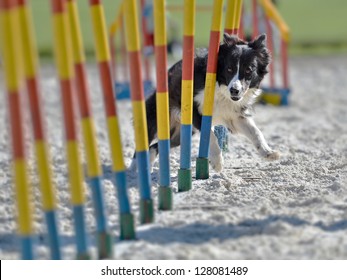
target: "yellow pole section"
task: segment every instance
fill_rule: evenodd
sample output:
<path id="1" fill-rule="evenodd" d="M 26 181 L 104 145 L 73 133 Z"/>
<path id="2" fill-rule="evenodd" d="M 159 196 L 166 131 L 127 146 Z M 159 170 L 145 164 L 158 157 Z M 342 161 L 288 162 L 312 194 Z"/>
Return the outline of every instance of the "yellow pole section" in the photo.
<path id="1" fill-rule="evenodd" d="M 156 96 L 157 98 L 157 113 L 158 135 L 158 140 L 170 140 L 169 115 L 169 103 L 168 92 L 167 67 L 167 52 L 166 48 L 167 44 L 165 9 L 165 0 L 154 0 L 154 7 L 155 37 L 155 52 L 156 58 L 157 90 Z"/>
<path id="2" fill-rule="evenodd" d="M 182 124 L 187 125 L 192 125 L 193 96 L 193 84 L 194 46 L 195 24 L 195 0 L 185 0 L 184 21 L 184 34 L 183 41 L 185 51 L 183 61 L 182 78 L 182 104 L 181 108 L 182 114 L 181 120 Z"/>
<path id="3" fill-rule="evenodd" d="M 17 206 L 17 215 L 18 231 L 21 237 L 27 237 L 33 234 L 32 214 L 31 195 L 31 188 L 27 172 L 27 167 L 25 151 L 24 137 L 23 116 L 21 110 L 21 104 L 20 97 L 23 79 L 20 58 L 19 40 L 18 35 L 19 28 L 16 11 L 15 7 L 6 7 L 4 1 L 0 1 L 0 41 L 5 74 L 5 81 L 7 92 L 9 108 L 9 117 L 11 128 L 12 142 L 13 164 L 14 183 Z M 31 257 L 30 251 L 26 256 Z M 24 251 L 23 256 L 26 255 Z"/>
<path id="4" fill-rule="evenodd" d="M 111 37 L 115 35 L 121 27 L 122 25 L 122 19 L 124 11 L 124 1 L 122 2 L 116 17 L 115 19 L 110 26 L 109 31 L 109 33 Z"/>
<path id="5" fill-rule="evenodd" d="M 44 133 L 43 120 L 40 99 L 41 98 L 39 90 L 38 79 L 38 61 L 34 36 L 31 14 L 27 5 L 22 5 L 18 7 L 19 21 L 19 38 L 20 42 L 19 47 L 23 58 L 24 66 L 24 72 L 27 84 L 27 89 L 29 97 L 31 114 L 32 116 L 32 123 L 34 132 L 35 148 L 37 162 L 37 166 L 40 179 L 40 185 L 42 194 L 43 208 L 47 211 L 56 209 L 56 202 L 49 158 L 47 144 Z"/>
<path id="6" fill-rule="evenodd" d="M 235 29 L 235 20 L 234 22 L 235 17 L 235 13 L 236 9 L 235 10 L 237 0 L 228 0 L 226 5 L 225 22 L 225 30 L 230 34 L 232 34 L 234 29 Z"/>
<path id="7" fill-rule="evenodd" d="M 240 28 L 241 19 L 242 9 L 243 0 L 236 0 L 236 7 L 234 13 L 235 18 L 234 19 L 234 26 L 235 30 L 239 30 Z"/>
<path id="8" fill-rule="evenodd" d="M 221 27 L 222 20 L 222 16 L 223 0 L 215 0 L 214 2 L 212 20 L 210 38 L 209 50 L 207 70 L 205 86 L 205 92 L 203 108 L 203 115 L 208 116 L 212 116 L 213 112 L 214 99 L 216 78 L 216 71 L 218 56 L 218 46 Z"/>

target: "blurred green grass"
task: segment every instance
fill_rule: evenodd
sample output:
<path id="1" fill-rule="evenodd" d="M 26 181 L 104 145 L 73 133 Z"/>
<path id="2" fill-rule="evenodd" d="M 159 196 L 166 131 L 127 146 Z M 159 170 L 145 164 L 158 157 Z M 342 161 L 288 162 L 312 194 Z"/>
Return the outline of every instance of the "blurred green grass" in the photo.
<path id="1" fill-rule="evenodd" d="M 291 54 L 310 53 L 314 54 L 319 53 L 339 53 L 343 52 L 347 53 L 347 23 L 346 19 L 347 13 L 347 0 L 277 0 L 279 10 L 285 20 L 288 24 L 291 30 L 291 40 L 290 50 Z M 32 0 L 31 3 L 33 14 L 36 34 L 39 51 L 41 56 L 48 57 L 52 57 L 52 28 L 49 1 L 45 0 Z M 90 55 L 94 52 L 94 47 L 91 23 L 87 0 L 78 0 L 82 30 L 87 54 Z M 199 11 L 196 16 L 196 34 L 195 41 L 197 46 L 206 46 L 208 43 L 211 15 L 211 11 Z M 121 0 L 103 0 L 105 8 L 105 14 L 108 26 L 114 19 L 117 13 Z M 169 14 L 170 20 L 175 22 L 180 30 L 182 30 L 182 12 L 177 12 L 171 11 Z M 213 0 L 196 0 L 197 5 L 212 5 Z M 181 5 L 184 0 L 167 0 L 167 5 Z M 250 0 L 244 0 L 244 3 L 249 4 Z"/>

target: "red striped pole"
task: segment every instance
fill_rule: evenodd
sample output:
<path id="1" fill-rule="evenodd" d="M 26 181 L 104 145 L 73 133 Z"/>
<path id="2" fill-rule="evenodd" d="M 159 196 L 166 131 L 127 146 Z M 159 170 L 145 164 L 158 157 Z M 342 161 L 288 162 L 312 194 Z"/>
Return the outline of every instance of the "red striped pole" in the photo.
<path id="1" fill-rule="evenodd" d="M 199 153 L 196 164 L 196 179 L 207 179 L 209 176 L 209 163 L 208 159 L 209 153 L 210 135 L 212 123 L 212 119 L 214 102 L 214 97 L 216 82 L 216 76 L 218 56 L 221 24 L 223 4 L 223 0 L 214 0 L 212 22 L 211 26 L 209 47 L 208 56 L 207 72 L 206 77 L 202 119 L 201 130 L 200 142 L 199 147 Z"/>
<path id="2" fill-rule="evenodd" d="M 86 235 L 84 212 L 84 206 L 85 202 L 83 174 L 79 151 L 76 121 L 77 114 L 74 103 L 76 94 L 74 84 L 74 75 L 72 55 L 70 40 L 68 33 L 68 21 L 65 6 L 65 0 L 51 0 L 51 6 L 53 21 L 53 26 L 55 54 L 58 75 L 60 82 L 60 87 L 63 110 L 64 123 L 65 133 L 66 151 L 69 175 L 69 182 L 71 193 L 71 201 L 73 206 L 74 222 L 75 227 L 78 258 L 89 258 Z"/>
<path id="3" fill-rule="evenodd" d="M 273 36 L 273 33 L 271 24 L 270 20 L 267 15 L 264 15 L 265 18 L 266 30 L 268 40 L 267 41 L 267 46 L 271 54 L 274 56 Z M 274 61 L 272 61 L 269 66 L 269 67 L 270 87 L 273 88 L 275 87 L 275 77 L 274 73 L 275 69 Z"/>
<path id="4" fill-rule="evenodd" d="M 12 151 L 13 165 L 14 183 L 17 207 L 17 216 L 18 232 L 21 242 L 22 259 L 34 259 L 33 246 L 33 240 L 34 230 L 32 220 L 31 190 L 29 179 L 27 173 L 27 167 L 24 137 L 23 116 L 21 108 L 21 97 L 23 86 L 21 63 L 19 54 L 20 54 L 18 35 L 18 23 L 16 18 L 15 9 L 16 1 L 8 0 L 0 0 L 0 40 L 5 76 L 5 80 L 9 110 L 9 120 L 11 129 Z"/>
<path id="5" fill-rule="evenodd" d="M 159 159 L 159 181 L 160 185 L 159 190 L 159 210 L 172 210 L 172 193 L 170 173 L 170 135 L 169 112 L 168 80 L 167 71 L 167 46 L 166 27 L 165 0 L 154 0 L 153 2 L 155 30 L 155 54 L 156 68 L 157 88 L 156 95 L 157 117 L 158 137 Z"/>
<path id="6" fill-rule="evenodd" d="M 192 128 L 193 102 L 193 90 L 194 68 L 194 47 L 195 25 L 195 18 L 196 0 L 185 0 L 184 3 L 183 52 L 182 68 L 181 105 L 181 125 L 180 129 L 181 133 L 180 140 L 181 144 L 180 151 L 180 168 L 178 171 L 178 191 L 187 191 L 191 189 L 192 185 L 191 156 Z"/>
<path id="7" fill-rule="evenodd" d="M 130 202 L 128 197 L 126 177 L 126 168 L 124 163 L 120 131 L 115 98 L 114 83 L 112 76 L 111 60 L 104 11 L 101 0 L 89 0 L 89 4 L 91 13 L 95 47 L 101 81 L 107 123 L 109 142 L 111 150 L 112 162 L 112 169 L 114 174 L 117 190 L 118 199 L 120 211 L 120 239 L 134 239 L 135 237 L 133 216 L 131 212 Z"/>
<path id="8" fill-rule="evenodd" d="M 90 97 L 85 66 L 85 57 L 81 31 L 77 4 L 75 0 L 67 0 L 68 19 L 73 55 L 74 70 L 75 69 L 78 103 L 80 110 L 80 118 L 86 158 L 87 168 L 88 184 L 92 191 L 93 204 L 95 209 L 95 214 L 97 226 L 97 238 L 98 242 L 99 258 L 109 258 L 112 254 L 112 238 L 108 229 L 103 194 L 102 173 L 97 148 L 95 133 L 95 126 L 91 110 Z"/>
<path id="9" fill-rule="evenodd" d="M 116 61 L 116 53 L 115 40 L 115 36 L 111 35 L 112 36 L 109 36 L 110 47 L 111 57 L 112 73 L 113 73 L 112 77 L 113 81 L 115 81 L 117 76 Z"/>
<path id="10" fill-rule="evenodd" d="M 239 33 L 243 34 L 243 30 L 241 30 L 242 24 L 242 14 L 243 0 L 227 0 L 227 6 L 225 15 L 225 19 L 224 32 L 230 35 L 235 34 L 233 35 L 240 36 Z M 228 131 L 225 127 L 221 126 L 215 126 L 214 132 L 218 140 L 220 146 L 223 151 L 228 151 L 228 143 L 229 139 L 228 136 Z"/>
<path id="11" fill-rule="evenodd" d="M 288 60 L 287 47 L 287 43 L 282 37 L 281 42 L 281 52 L 282 70 L 282 74 L 283 88 L 287 89 L 289 88 L 288 67 Z"/>
<path id="12" fill-rule="evenodd" d="M 153 5 L 152 7 L 146 7 L 145 4 L 146 6 L 145 0 L 140 0 L 141 6 L 141 23 L 143 35 L 143 46 L 145 50 L 145 51 L 145 55 L 143 56 L 144 70 L 144 77 L 145 81 L 149 81 L 151 80 L 150 75 L 150 62 L 149 57 L 150 53 L 146 53 L 147 52 L 149 52 L 148 48 L 149 49 L 153 48 L 153 43 L 154 43 L 152 38 L 148 31 L 148 27 L 145 15 L 144 14 L 146 8 L 153 9 Z M 152 9 L 152 14 L 148 16 L 150 17 L 154 16 L 153 15 L 153 11 Z M 148 3 L 152 4 L 151 2 Z"/>
<path id="13" fill-rule="evenodd" d="M 124 5 L 123 2 L 120 6 L 116 16 L 116 18 L 112 24 L 111 24 L 109 32 L 109 40 L 110 44 L 111 56 L 113 75 L 113 80 L 116 81 L 116 79 L 120 79 L 118 77 L 117 70 L 117 66 L 116 47 L 117 36 L 119 32 L 119 31 L 122 27 L 123 23 L 122 20 L 122 16 L 124 8 L 123 9 Z"/>
<path id="14" fill-rule="evenodd" d="M 226 9 L 225 24 L 224 31 L 225 33 L 238 35 L 241 24 L 242 8 L 242 6 L 243 0 L 228 0 L 227 2 Z"/>
<path id="15" fill-rule="evenodd" d="M 258 11 L 258 7 L 257 0 L 252 0 L 252 17 L 253 31 L 253 35 L 252 33 L 253 38 L 256 38 L 258 36 L 259 32 L 259 24 Z"/>
<path id="16" fill-rule="evenodd" d="M 241 5 L 241 9 L 240 22 L 240 26 L 238 34 L 239 37 L 243 39 L 245 38 L 244 22 L 243 18 L 244 20 L 244 12 L 243 5 Z"/>
<path id="17" fill-rule="evenodd" d="M 138 176 L 140 193 L 140 216 L 141 223 L 148 223 L 152 222 L 154 218 L 153 205 L 153 201 L 151 197 L 151 183 L 149 162 L 148 141 L 147 124 L 145 103 L 142 79 L 142 73 L 140 49 L 140 40 L 138 22 L 138 5 L 136 0 L 125 0 L 125 14 L 126 40 L 130 69 L 131 80 L 130 89 L 133 108 L 133 114 L 135 134 L 136 150 L 136 156 L 138 172 Z"/>
<path id="18" fill-rule="evenodd" d="M 55 188 L 52 179 L 52 174 L 50 166 L 50 162 L 47 143 L 43 121 L 41 98 L 41 91 L 39 83 L 38 66 L 38 60 L 36 46 L 34 36 L 33 24 L 30 11 L 26 0 L 17 0 L 19 24 L 19 46 L 22 54 L 27 91 L 32 122 L 38 173 L 40 181 L 40 188 L 42 195 L 42 202 L 48 233 L 51 255 L 52 260 L 61 258 L 56 212 L 57 208 L 55 196 Z"/>
<path id="19" fill-rule="evenodd" d="M 120 38 L 121 44 L 120 49 L 122 61 L 123 77 L 123 78 L 125 82 L 129 82 L 129 66 L 127 54 L 126 45 L 125 29 L 124 22 L 124 15 L 122 15 L 121 19 L 122 23 L 121 30 Z"/>

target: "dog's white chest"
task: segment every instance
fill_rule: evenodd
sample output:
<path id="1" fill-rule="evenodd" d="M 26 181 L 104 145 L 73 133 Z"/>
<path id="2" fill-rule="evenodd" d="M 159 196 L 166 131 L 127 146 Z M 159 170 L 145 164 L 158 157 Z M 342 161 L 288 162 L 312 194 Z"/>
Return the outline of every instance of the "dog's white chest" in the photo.
<path id="1" fill-rule="evenodd" d="M 232 120 L 237 119 L 241 114 L 241 108 L 238 102 L 234 102 L 230 99 L 229 95 L 229 91 L 227 87 L 219 87 L 216 82 L 215 92 L 214 105 L 212 123 L 214 125 L 224 124 L 232 122 Z M 204 90 L 202 90 L 194 97 L 194 101 L 198 104 L 198 109 L 200 114 L 203 114 Z"/>

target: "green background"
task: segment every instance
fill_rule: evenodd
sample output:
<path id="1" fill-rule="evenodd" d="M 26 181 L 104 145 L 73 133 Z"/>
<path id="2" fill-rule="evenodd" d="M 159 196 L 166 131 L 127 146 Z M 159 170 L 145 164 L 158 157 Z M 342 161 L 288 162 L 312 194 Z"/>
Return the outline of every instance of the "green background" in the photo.
<path id="1" fill-rule="evenodd" d="M 291 31 L 291 39 L 290 54 L 312 53 L 316 54 L 347 53 L 347 0 L 277 0 L 279 11 L 289 26 Z M 49 2 L 48 0 L 30 0 L 34 17 L 35 29 L 40 55 L 50 57 L 52 54 L 52 27 Z M 88 8 L 88 0 L 78 0 L 83 36 L 87 53 L 92 54 L 94 48 L 89 9 Z M 196 37 L 195 41 L 197 46 L 206 46 L 208 42 L 211 14 L 209 11 L 198 11 L 196 18 Z M 108 26 L 113 21 L 119 8 L 120 0 L 103 0 L 107 22 Z M 171 20 L 175 22 L 181 31 L 182 23 L 182 12 L 169 12 Z M 213 0 L 196 0 L 197 5 L 212 5 Z M 183 3 L 183 0 L 167 0 L 168 5 L 172 4 L 179 5 Z M 250 4 L 250 0 L 244 0 L 246 6 Z"/>

